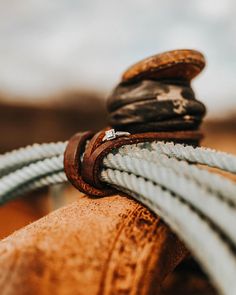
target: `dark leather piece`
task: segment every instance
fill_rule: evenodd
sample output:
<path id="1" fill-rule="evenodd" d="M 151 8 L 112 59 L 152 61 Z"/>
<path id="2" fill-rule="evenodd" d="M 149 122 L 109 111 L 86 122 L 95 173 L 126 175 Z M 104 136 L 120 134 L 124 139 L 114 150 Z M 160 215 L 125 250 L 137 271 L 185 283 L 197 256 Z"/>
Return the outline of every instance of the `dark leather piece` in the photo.
<path id="1" fill-rule="evenodd" d="M 160 101 L 163 95 L 168 96 L 169 93 L 169 100 L 176 99 L 177 98 L 171 95 L 171 90 L 173 93 L 173 88 L 179 89 L 179 93 L 183 99 L 190 99 L 194 100 L 195 96 L 193 91 L 189 84 L 183 81 L 177 81 L 164 80 L 160 81 L 148 80 L 144 80 L 133 84 L 128 85 L 120 84 L 114 89 L 112 93 L 109 97 L 107 103 L 108 112 L 112 112 L 128 104 L 129 104 L 141 101 L 152 100 Z"/>
<path id="2" fill-rule="evenodd" d="M 121 131 L 127 131 L 132 133 L 153 132 L 172 132 L 184 130 L 197 130 L 199 126 L 201 123 L 201 118 L 195 117 L 194 116 L 190 117 L 189 116 L 185 119 L 181 118 L 183 117 L 155 122 L 141 123 L 137 124 L 117 125 L 113 125 L 114 128 Z"/>
<path id="3" fill-rule="evenodd" d="M 95 132 L 87 131 L 87 132 L 75 134 L 69 141 L 64 154 L 64 170 L 69 181 L 72 185 L 80 191 L 89 195 L 98 197 L 102 197 L 110 194 L 115 190 L 104 190 L 106 189 L 101 190 L 96 188 L 92 186 L 88 183 L 84 181 L 81 174 L 82 166 L 81 157 L 84 152 L 87 143 L 93 136 Z"/>
<path id="4" fill-rule="evenodd" d="M 199 126 L 206 112 L 206 109 L 203 103 L 195 99 L 194 93 L 188 81 L 178 80 L 168 80 L 164 79 L 159 81 L 147 80 L 140 81 L 129 84 L 120 83 L 115 89 L 108 100 L 107 106 L 109 113 L 108 119 L 109 123 L 112 127 L 133 132 L 139 132 L 191 130 L 196 130 Z"/>
<path id="5" fill-rule="evenodd" d="M 109 114 L 109 123 L 113 126 L 140 123 L 157 122 L 162 121 L 168 119 L 177 118 L 182 119 L 184 122 L 185 120 L 183 116 L 193 116 L 201 119 L 205 112 L 205 106 L 197 100 L 174 100 L 158 101 L 154 99 L 153 100 L 149 100 L 137 102 L 130 104 L 124 106 Z"/>

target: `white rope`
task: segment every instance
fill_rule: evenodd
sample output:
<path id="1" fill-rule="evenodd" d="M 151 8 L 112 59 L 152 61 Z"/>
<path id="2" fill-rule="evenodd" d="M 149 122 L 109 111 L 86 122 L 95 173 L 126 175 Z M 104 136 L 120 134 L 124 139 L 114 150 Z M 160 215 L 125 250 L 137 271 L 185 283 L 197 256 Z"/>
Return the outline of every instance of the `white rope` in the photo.
<path id="1" fill-rule="evenodd" d="M 52 157 L 61 155 L 64 152 L 67 142 L 56 142 L 58 143 L 53 143 L 35 144 L 6 153 L 2 155 L 0 155 L 0 176 L 2 176 L 9 173 L 14 170 L 18 169 L 21 167 L 37 161 Z"/>
<path id="2" fill-rule="evenodd" d="M 17 197 L 39 189 L 45 187 L 58 184 L 64 183 L 68 181 L 68 180 L 64 172 L 59 172 L 57 173 L 52 174 L 42 177 L 43 178 L 33 180 L 27 183 L 26 183 L 15 190 L 12 191 L 7 194 L 5 194 L 4 199 L 0 200 L 0 202 L 1 204 L 1 201 L 8 202 L 6 201 L 11 200 Z"/>
<path id="3" fill-rule="evenodd" d="M 115 159 L 122 156 L 128 156 L 131 158 L 144 159 L 151 163 L 155 163 L 159 166 L 169 168 L 179 175 L 184 176 L 188 179 L 195 181 L 198 185 L 203 187 L 207 190 L 232 203 L 236 206 L 236 186 L 234 182 L 220 175 L 210 172 L 195 165 L 191 165 L 187 162 L 183 160 L 178 160 L 175 158 L 170 158 L 164 154 L 160 154 L 155 151 L 150 151 L 150 150 L 139 147 L 132 145 L 129 150 L 121 148 L 118 153 L 114 154 L 109 154 L 104 160 L 105 167 L 110 164 L 106 161 L 112 162 L 117 160 Z M 120 165 L 117 161 L 115 165 Z"/>
<path id="4" fill-rule="evenodd" d="M 144 148 L 155 151 L 160 154 L 164 154 L 169 157 L 173 157 L 181 160 L 185 160 L 191 163 L 203 164 L 212 167 L 218 168 L 232 173 L 236 173 L 236 156 L 234 156 L 224 152 L 220 152 L 209 148 L 187 146 L 180 144 L 176 144 L 169 142 L 165 143 L 154 141 L 156 142 L 141 144 L 136 145 L 141 148 Z M 120 153 L 124 149 L 126 154 L 133 145 L 126 145 L 119 149 Z"/>
<path id="5" fill-rule="evenodd" d="M 203 219 L 186 204 L 182 203 L 182 201 L 168 192 L 162 189 L 153 183 L 142 178 L 125 172 L 115 171 L 111 169 L 108 169 L 101 172 L 101 179 L 105 182 L 118 186 L 121 188 L 127 189 L 136 194 L 132 194 L 136 199 L 149 207 L 153 211 L 163 218 L 185 243 L 202 265 L 222 294 L 227 295 L 236 294 L 236 282 L 235 278 L 236 274 L 236 259 L 225 242 L 220 237 L 210 226 L 207 222 Z"/>
<path id="6" fill-rule="evenodd" d="M 227 203 L 220 199 L 215 197 L 216 196 L 194 182 L 190 179 L 186 178 L 184 174 L 180 175 L 171 169 L 147 161 L 142 159 L 132 158 L 128 156 L 121 156 L 118 154 L 112 157 L 111 155 L 104 160 L 104 165 L 108 168 L 117 169 L 131 173 L 135 175 L 141 176 L 158 184 L 181 197 L 184 200 L 197 209 L 203 214 L 210 219 L 236 244 L 236 210 Z"/>
<path id="7" fill-rule="evenodd" d="M 5 176 L 0 179 L 0 204 L 3 203 L 7 195 L 15 190 L 18 190 L 18 188 L 39 178 L 44 177 L 49 174 L 52 174 L 56 172 L 60 172 L 64 170 L 63 163 L 63 155 L 58 157 L 54 157 L 33 163 L 28 166 L 24 167 L 13 172 Z"/>

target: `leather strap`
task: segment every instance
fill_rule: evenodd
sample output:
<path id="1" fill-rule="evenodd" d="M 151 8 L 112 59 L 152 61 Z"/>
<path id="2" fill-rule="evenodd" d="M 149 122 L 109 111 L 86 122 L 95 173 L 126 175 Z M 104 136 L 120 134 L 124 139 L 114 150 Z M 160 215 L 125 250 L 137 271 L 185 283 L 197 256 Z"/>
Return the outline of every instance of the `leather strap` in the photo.
<path id="1" fill-rule="evenodd" d="M 89 195 L 93 196 L 102 197 L 110 194 L 115 191 L 110 189 L 108 190 L 101 190 L 96 188 L 88 183 L 84 181 L 81 173 L 82 163 L 81 158 L 84 152 L 87 142 L 94 136 L 94 132 L 88 131 L 87 132 L 79 133 L 75 134 L 69 141 L 64 154 L 64 169 L 67 177 L 71 184 L 76 188 L 82 192 Z"/>
<path id="2" fill-rule="evenodd" d="M 195 131 L 163 132 L 150 132 L 130 135 L 125 137 L 119 137 L 113 140 L 103 141 L 105 131 L 110 128 L 107 128 L 95 134 L 90 131 L 75 134 L 69 141 L 64 156 L 64 167 L 68 180 L 79 190 L 89 195 L 97 197 L 101 197 L 113 194 L 116 191 L 100 181 L 99 177 L 103 158 L 113 150 L 125 145 L 135 144 L 143 142 L 150 142 L 158 140 L 163 141 L 171 141 L 181 143 L 195 144 L 199 142 L 202 137 L 202 133 Z M 83 161 L 80 160 L 83 154 Z"/>

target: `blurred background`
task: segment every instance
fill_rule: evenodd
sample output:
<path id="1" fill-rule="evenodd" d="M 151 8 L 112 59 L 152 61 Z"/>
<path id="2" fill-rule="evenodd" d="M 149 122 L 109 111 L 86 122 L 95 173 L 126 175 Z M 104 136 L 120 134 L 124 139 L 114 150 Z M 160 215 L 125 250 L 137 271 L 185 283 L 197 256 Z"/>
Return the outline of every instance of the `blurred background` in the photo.
<path id="1" fill-rule="evenodd" d="M 203 73 L 192 83 L 198 97 L 207 105 L 208 110 L 207 121 L 207 130 L 212 134 L 223 129 L 222 133 L 233 132 L 235 128 L 236 101 L 235 97 L 236 87 L 235 79 L 236 67 L 236 4 L 234 0 L 178 0 L 129 0 L 125 1 L 101 0 L 86 1 L 82 0 L 59 0 L 55 1 L 35 0 L 0 0 L 0 108 L 0 133 L 5 134 L 0 143 L 0 151 L 34 142 L 38 142 L 65 139 L 79 129 L 98 128 L 106 124 L 105 100 L 109 92 L 119 80 L 122 72 L 130 65 L 145 57 L 167 50 L 185 48 L 196 49 L 206 54 L 207 66 Z"/>

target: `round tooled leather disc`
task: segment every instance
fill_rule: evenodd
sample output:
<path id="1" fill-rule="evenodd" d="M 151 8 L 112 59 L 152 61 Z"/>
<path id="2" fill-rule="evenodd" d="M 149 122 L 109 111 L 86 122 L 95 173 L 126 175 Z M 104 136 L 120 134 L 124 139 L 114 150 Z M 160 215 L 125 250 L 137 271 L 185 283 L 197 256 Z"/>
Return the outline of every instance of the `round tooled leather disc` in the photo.
<path id="1" fill-rule="evenodd" d="M 123 83 L 135 81 L 143 79 L 161 79 L 170 78 L 181 79 L 189 81 L 191 80 L 201 72 L 205 65 L 205 59 L 203 55 L 199 52 L 195 50 L 188 50 L 175 50 L 166 52 L 152 56 L 141 61 L 137 63 L 132 66 L 123 74 L 122 79 Z"/>

